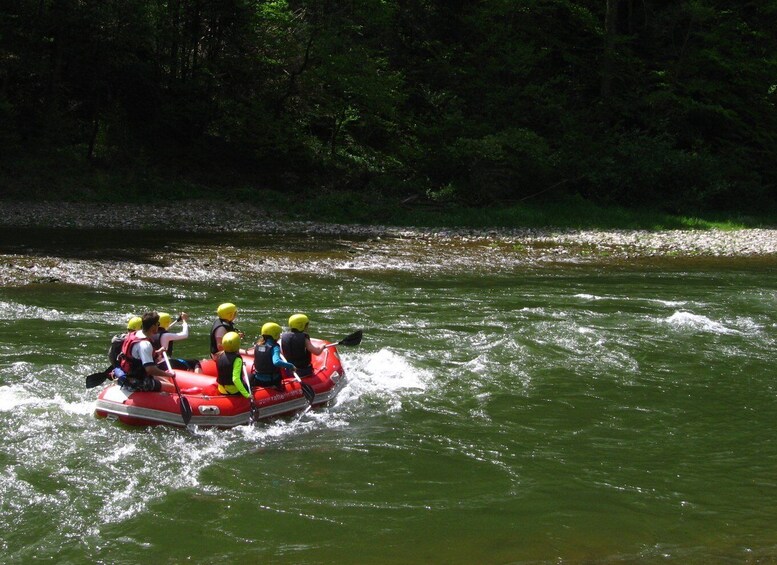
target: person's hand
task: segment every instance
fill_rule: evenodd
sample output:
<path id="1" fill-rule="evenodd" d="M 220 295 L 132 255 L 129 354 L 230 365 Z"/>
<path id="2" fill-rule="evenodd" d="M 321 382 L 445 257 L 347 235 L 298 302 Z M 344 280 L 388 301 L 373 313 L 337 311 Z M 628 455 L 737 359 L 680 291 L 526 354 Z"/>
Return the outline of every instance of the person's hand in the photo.
<path id="1" fill-rule="evenodd" d="M 185 312 L 181 312 L 179 316 L 179 320 L 186 322 L 188 322 L 189 317 L 187 313 Z"/>

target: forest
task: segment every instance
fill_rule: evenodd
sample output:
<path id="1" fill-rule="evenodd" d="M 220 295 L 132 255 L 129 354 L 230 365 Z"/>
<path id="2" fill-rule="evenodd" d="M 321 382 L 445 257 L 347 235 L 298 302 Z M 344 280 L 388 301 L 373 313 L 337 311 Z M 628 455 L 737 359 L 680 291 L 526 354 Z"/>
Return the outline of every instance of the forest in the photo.
<path id="1" fill-rule="evenodd" d="M 687 213 L 709 210 L 751 212 L 777 209 L 777 1 L 673 0 L 1 0 L 0 6 L 0 180 L 5 198 L 82 199 L 109 201 L 178 198 L 193 194 L 238 200 L 277 191 L 300 195 L 349 193 L 366 202 L 451 202 L 476 207 L 503 207 L 530 200 L 559 200 L 572 196 L 597 203 Z"/>

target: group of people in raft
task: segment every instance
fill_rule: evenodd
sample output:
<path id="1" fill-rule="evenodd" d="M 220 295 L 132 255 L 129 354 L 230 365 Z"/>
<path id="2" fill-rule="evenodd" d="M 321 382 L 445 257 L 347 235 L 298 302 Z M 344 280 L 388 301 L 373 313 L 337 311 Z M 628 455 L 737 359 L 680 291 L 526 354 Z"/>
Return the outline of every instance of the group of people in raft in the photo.
<path id="1" fill-rule="evenodd" d="M 289 330 L 284 332 L 279 324 L 272 322 L 263 323 L 259 340 L 250 349 L 240 349 L 244 334 L 234 326 L 238 310 L 234 303 L 223 303 L 217 309 L 217 315 L 210 332 L 210 348 L 212 360 L 216 361 L 218 390 L 223 394 L 240 394 L 248 399 L 251 386 L 267 387 L 280 385 L 283 377 L 291 373 L 303 378 L 312 374 L 311 356 L 320 354 L 324 348 L 313 345 L 308 334 L 309 318 L 303 313 L 293 314 L 288 321 Z M 160 377 L 174 378 L 173 368 L 199 371 L 198 361 L 172 358 L 174 342 L 188 338 L 188 315 L 183 311 L 177 319 L 183 324 L 179 333 L 168 331 L 174 322 L 169 314 L 152 311 L 129 319 L 126 333 L 113 337 L 108 355 L 111 362 L 114 379 L 122 386 L 134 390 L 157 393 L 163 389 Z M 249 388 L 243 378 L 243 354 L 254 355 L 253 371 L 248 376 Z"/>

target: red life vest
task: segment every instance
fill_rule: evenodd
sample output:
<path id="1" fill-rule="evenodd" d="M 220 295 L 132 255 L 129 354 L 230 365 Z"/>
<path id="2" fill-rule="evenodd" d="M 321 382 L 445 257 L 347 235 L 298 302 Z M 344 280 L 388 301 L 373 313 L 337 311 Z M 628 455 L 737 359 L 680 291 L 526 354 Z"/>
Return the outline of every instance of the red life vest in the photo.
<path id="1" fill-rule="evenodd" d="M 141 377 L 145 376 L 145 370 L 140 359 L 137 359 L 132 356 L 132 350 L 135 345 L 143 341 L 149 341 L 148 337 L 139 337 L 137 331 L 128 334 L 123 343 L 122 347 L 122 351 L 119 357 L 120 367 L 128 376 L 135 377 Z"/>

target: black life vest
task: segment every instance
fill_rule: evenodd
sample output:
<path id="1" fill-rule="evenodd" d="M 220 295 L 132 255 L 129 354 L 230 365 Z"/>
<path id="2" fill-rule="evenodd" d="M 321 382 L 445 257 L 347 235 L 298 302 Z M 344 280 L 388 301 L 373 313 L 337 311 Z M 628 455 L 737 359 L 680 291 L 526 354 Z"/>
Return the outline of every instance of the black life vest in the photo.
<path id="1" fill-rule="evenodd" d="M 159 350 L 162 347 L 161 342 L 161 338 L 164 333 L 167 333 L 167 330 L 160 327 L 158 333 L 153 336 L 150 340 L 155 351 Z M 168 355 L 172 355 L 174 342 L 170 341 L 168 345 L 166 350 Z"/>
<path id="2" fill-rule="evenodd" d="M 283 333 L 281 337 L 281 345 L 284 357 L 289 362 L 299 369 L 308 368 L 311 364 L 311 355 L 306 346 L 306 342 L 309 338 L 308 334 L 293 329 L 292 331 Z"/>
<path id="3" fill-rule="evenodd" d="M 273 351 L 274 345 L 266 344 L 257 344 L 254 348 L 254 366 L 253 370 L 255 375 L 280 375 L 280 369 L 273 364 Z"/>
<path id="4" fill-rule="evenodd" d="M 219 318 L 214 321 L 210 334 L 210 339 L 211 353 L 215 355 L 219 351 L 215 334 L 218 329 L 222 327 L 226 329 L 227 332 L 236 331 L 233 323 Z"/>
<path id="5" fill-rule="evenodd" d="M 218 374 L 217 379 L 218 384 L 225 385 L 234 385 L 233 378 L 233 368 L 235 360 L 239 357 L 239 354 L 235 352 L 223 352 L 223 354 L 219 354 L 216 360 Z"/>
<path id="6" fill-rule="evenodd" d="M 119 355 L 121 354 L 122 350 L 123 343 L 128 334 L 124 333 L 122 334 L 118 334 L 112 337 L 110 345 L 108 351 L 108 358 L 111 368 L 115 368 L 119 366 Z"/>
<path id="7" fill-rule="evenodd" d="M 141 360 L 133 357 L 132 352 L 133 347 L 142 341 L 149 341 L 148 337 L 140 337 L 137 332 L 130 332 L 123 342 L 121 354 L 119 356 L 120 368 L 130 377 L 145 377 L 145 370 Z"/>

